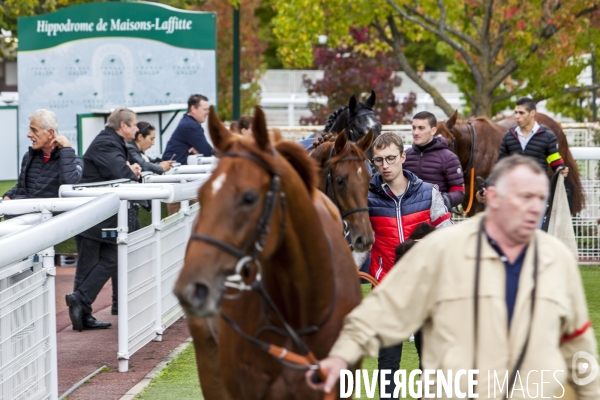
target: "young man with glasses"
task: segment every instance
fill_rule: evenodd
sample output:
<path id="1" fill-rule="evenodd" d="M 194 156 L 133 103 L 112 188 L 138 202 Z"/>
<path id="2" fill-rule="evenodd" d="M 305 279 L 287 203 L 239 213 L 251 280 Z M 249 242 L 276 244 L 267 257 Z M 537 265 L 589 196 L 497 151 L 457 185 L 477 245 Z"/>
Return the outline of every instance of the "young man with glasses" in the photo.
<path id="1" fill-rule="evenodd" d="M 370 219 L 375 236 L 375 240 L 371 252 L 370 272 L 378 281 L 382 280 L 394 265 L 396 247 L 407 239 L 416 227 L 425 222 L 437 227 L 452 225 L 451 216 L 436 185 L 424 182 L 411 172 L 402 168 L 406 155 L 401 137 L 392 132 L 384 132 L 373 142 L 373 162 L 378 170 L 371 180 L 368 195 L 368 203 Z M 402 351 L 402 343 L 396 346 L 380 349 L 378 364 L 379 370 L 385 369 L 391 370 L 393 374 L 399 367 Z M 385 392 L 392 394 L 394 387 L 388 385 Z"/>

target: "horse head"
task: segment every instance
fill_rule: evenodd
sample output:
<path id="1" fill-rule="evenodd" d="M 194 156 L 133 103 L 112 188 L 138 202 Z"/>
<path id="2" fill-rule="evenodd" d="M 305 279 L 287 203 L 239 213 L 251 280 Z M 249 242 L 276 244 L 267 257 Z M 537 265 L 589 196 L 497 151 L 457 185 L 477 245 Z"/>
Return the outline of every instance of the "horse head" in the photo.
<path id="1" fill-rule="evenodd" d="M 456 110 L 451 117 L 446 121 L 437 123 L 437 134 L 443 137 L 447 141 L 449 149 L 457 155 L 464 170 L 467 166 L 471 150 L 470 148 L 471 144 L 471 140 L 465 123 L 457 123 L 458 114 Z"/>
<path id="2" fill-rule="evenodd" d="M 216 313 L 227 290 L 249 278 L 260 279 L 260 261 L 271 258 L 280 244 L 285 231 L 286 211 L 282 185 L 302 186 L 301 179 L 311 179 L 310 169 L 303 178 L 300 174 L 290 177 L 282 173 L 286 164 L 288 170 L 293 169 L 276 152 L 270 142 L 264 112 L 256 106 L 252 128 L 253 136 L 249 138 L 233 135 L 221 122 L 212 106 L 209 113 L 208 130 L 220 160 L 212 175 L 199 190 L 198 197 L 201 206 L 186 253 L 182 270 L 175 286 L 175 293 L 186 313 L 191 316 L 206 317 Z M 307 182 L 307 186 L 316 184 L 316 167 L 313 182 Z"/>
<path id="3" fill-rule="evenodd" d="M 356 97 L 352 94 L 347 106 L 342 107 L 335 111 L 331 114 L 324 129 L 325 132 L 329 132 L 338 133 L 345 129 L 348 139 L 353 142 L 356 142 L 367 135 L 372 130 L 375 139 L 380 135 L 382 127 L 381 123 L 375 118 L 374 108 L 376 101 L 376 95 L 373 90 L 365 102 L 357 101 Z"/>
<path id="4" fill-rule="evenodd" d="M 350 236 L 352 247 L 359 252 L 369 251 L 374 241 L 374 236 L 369 218 L 367 203 L 368 189 L 371 176 L 370 169 L 366 153 L 371 146 L 374 134 L 372 130 L 365 136 L 354 143 L 348 140 L 344 129 L 338 135 L 321 142 L 310 154 L 315 159 L 320 167 L 320 180 L 319 189 L 325 193 L 337 206 L 344 221 L 345 229 Z"/>

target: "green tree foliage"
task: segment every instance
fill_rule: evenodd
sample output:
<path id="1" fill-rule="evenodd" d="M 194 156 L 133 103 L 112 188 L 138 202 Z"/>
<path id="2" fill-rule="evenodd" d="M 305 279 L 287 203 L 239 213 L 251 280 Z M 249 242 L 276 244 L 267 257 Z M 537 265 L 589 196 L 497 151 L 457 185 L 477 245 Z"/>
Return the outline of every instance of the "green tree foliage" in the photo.
<path id="1" fill-rule="evenodd" d="M 273 0 L 277 15 L 274 21 L 274 31 L 280 43 L 280 56 L 286 66 L 309 67 L 313 65 L 312 46 L 318 42 L 319 35 L 327 35 L 330 44 L 334 46 L 347 40 L 349 27 L 371 27 L 377 30 L 379 43 L 394 53 L 402 70 L 425 91 L 431 95 L 435 103 L 449 115 L 454 111 L 438 90 L 423 79 L 406 54 L 410 43 L 436 43 L 435 52 L 452 59 L 448 69 L 464 96 L 472 114 L 490 116 L 514 97 L 529 94 L 540 100 L 564 93 L 566 86 L 570 92 L 584 90 L 575 87 L 578 75 L 587 63 L 579 57 L 588 51 L 590 42 L 600 42 L 600 32 L 590 19 L 598 12 L 597 0 L 532 0 L 525 2 L 518 0 L 331 0 L 325 2 L 314 0 Z"/>
<path id="2" fill-rule="evenodd" d="M 416 96 L 412 93 L 410 99 L 401 104 L 396 99 L 393 92 L 394 88 L 400 86 L 402 79 L 395 75 L 397 69 L 397 63 L 394 57 L 380 50 L 368 54 L 364 51 L 358 51 L 362 47 L 367 46 L 370 41 L 370 35 L 368 27 L 361 29 L 351 29 L 351 42 L 347 45 L 341 45 L 336 48 L 330 48 L 326 46 L 317 46 L 314 51 L 315 65 L 318 69 L 325 71 L 323 79 L 313 81 L 305 76 L 303 82 L 313 100 L 308 104 L 313 116 L 301 118 L 300 123 L 304 125 L 311 124 L 324 124 L 331 113 L 339 107 L 347 105 L 351 95 L 358 95 L 360 100 L 370 94 L 372 89 L 377 93 L 377 100 L 374 110 L 379 121 L 383 124 L 390 124 L 404 121 L 406 114 L 412 111 L 415 105 Z M 322 104 L 314 100 L 322 96 L 328 97 L 327 104 Z"/>
<path id="3" fill-rule="evenodd" d="M 260 0 L 246 0 L 240 3 L 240 55 L 241 111 L 242 115 L 252 115 L 252 109 L 260 100 L 260 89 L 259 80 L 265 69 L 263 61 L 263 53 L 267 46 L 259 37 L 259 20 L 255 13 L 260 5 Z M 225 120 L 231 120 L 233 113 L 232 69 L 233 61 L 233 6 L 229 2 L 221 0 L 209 0 L 198 10 L 217 12 L 217 70 L 218 108 L 219 116 Z"/>

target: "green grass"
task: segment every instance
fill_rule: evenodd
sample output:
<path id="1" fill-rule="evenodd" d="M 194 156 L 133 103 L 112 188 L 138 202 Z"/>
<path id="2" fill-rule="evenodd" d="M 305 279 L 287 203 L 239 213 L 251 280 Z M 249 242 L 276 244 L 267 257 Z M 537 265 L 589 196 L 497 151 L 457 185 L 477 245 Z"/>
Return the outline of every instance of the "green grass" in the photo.
<path id="1" fill-rule="evenodd" d="M 135 397 L 136 400 L 170 399 L 176 399 L 180 400 L 189 399 L 203 399 L 198 380 L 193 344 L 190 344 L 172 361 L 168 365 L 142 392 Z"/>
<path id="2" fill-rule="evenodd" d="M 197 399 L 203 399 L 198 383 L 193 346 L 189 345 L 178 357 L 174 359 L 160 375 L 154 379 L 148 388 L 134 398 L 138 400 Z M 580 269 L 584 285 L 590 316 L 594 326 L 600 327 L 600 266 L 582 266 Z M 401 368 L 407 370 L 407 377 L 413 369 L 418 368 L 418 356 L 414 344 L 407 341 L 403 345 Z M 362 368 L 372 371 L 377 368 L 377 360 L 373 358 L 368 358 L 363 360 Z M 367 295 L 370 290 L 370 285 L 362 285 L 363 294 Z M 596 328 L 595 332 L 598 343 L 600 343 L 600 328 Z M 364 385 L 361 390 L 362 398 L 366 398 Z M 376 399 L 379 399 L 378 390 L 376 390 Z"/>
<path id="3" fill-rule="evenodd" d="M 148 387 L 135 397 L 135 400 L 203 399 L 200 389 L 198 381 L 193 345 L 190 345 L 177 357 L 154 379 Z M 401 368 L 407 370 L 407 375 L 414 369 L 418 368 L 418 356 L 414 344 L 407 341 L 403 346 L 403 351 L 401 364 Z M 377 358 L 367 358 L 363 360 L 362 367 L 371 371 L 377 368 Z M 367 296 L 370 291 L 370 285 L 362 285 L 363 294 Z M 361 390 L 362 398 L 366 398 L 364 385 Z M 378 389 L 376 389 L 376 398 L 379 399 Z"/>
<path id="4" fill-rule="evenodd" d="M 12 188 L 16 183 L 18 181 L 0 181 L 0 196 L 3 196 L 5 192 Z"/>

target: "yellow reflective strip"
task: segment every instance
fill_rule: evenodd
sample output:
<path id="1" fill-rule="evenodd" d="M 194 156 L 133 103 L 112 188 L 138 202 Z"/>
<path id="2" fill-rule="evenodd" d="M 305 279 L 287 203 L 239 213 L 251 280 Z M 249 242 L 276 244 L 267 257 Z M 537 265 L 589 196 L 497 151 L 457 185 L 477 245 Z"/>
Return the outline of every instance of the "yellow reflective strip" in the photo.
<path id="1" fill-rule="evenodd" d="M 547 157 L 547 163 L 549 164 L 560 159 L 561 159 L 561 154 L 560 156 L 559 152 L 555 152 Z"/>

